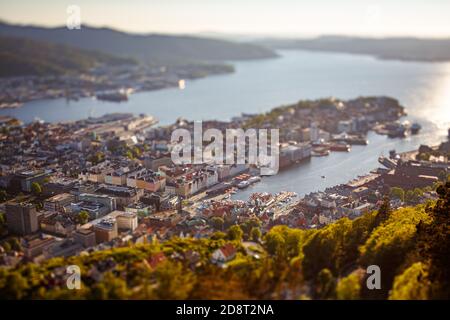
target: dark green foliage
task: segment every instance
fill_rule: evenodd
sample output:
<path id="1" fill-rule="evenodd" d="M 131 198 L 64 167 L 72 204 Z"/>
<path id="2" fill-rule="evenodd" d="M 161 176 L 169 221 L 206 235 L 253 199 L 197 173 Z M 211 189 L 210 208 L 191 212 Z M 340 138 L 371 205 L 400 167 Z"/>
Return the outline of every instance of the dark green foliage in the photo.
<path id="1" fill-rule="evenodd" d="M 261 246 L 241 244 L 243 233 L 241 226 L 234 225 L 229 228 L 227 234 L 218 231 L 209 239 L 178 238 L 174 237 L 167 241 L 94 252 L 84 256 L 51 259 L 40 264 L 26 263 L 10 269 L 0 268 L 0 298 L 17 299 L 196 299 L 295 299 L 299 298 L 334 299 L 449 299 L 449 242 L 450 183 L 437 189 L 440 200 L 422 205 L 395 210 L 390 209 L 386 200 L 378 211 L 366 214 L 355 220 L 342 219 L 319 230 L 302 230 L 279 226 L 274 227 L 261 238 Z M 82 289 L 70 293 L 63 282 L 55 282 L 57 270 L 73 264 L 79 265 L 82 273 Z M 237 250 L 236 256 L 224 268 L 211 264 L 212 253 L 230 242 Z M 369 265 L 378 265 L 381 270 L 381 290 L 368 290 L 365 284 L 367 275 L 365 271 Z M 9 250 L 21 250 L 17 239 L 9 241 L 5 247 Z M 101 277 L 96 280 L 89 275 L 93 268 L 99 268 Z M 257 226 L 250 230 L 251 238 L 256 238 Z M 155 263 L 154 256 L 162 258 Z"/>
<path id="2" fill-rule="evenodd" d="M 450 275 L 450 187 L 450 181 L 444 185 L 440 185 L 436 190 L 440 197 L 433 209 L 427 206 L 426 211 L 433 218 L 430 224 L 421 223 L 417 225 L 416 245 L 417 251 L 417 258 L 421 258 L 429 264 L 428 278 L 432 285 L 430 292 L 430 298 L 439 299 L 450 299 L 450 285 L 449 283 Z"/>
<path id="3" fill-rule="evenodd" d="M 241 240 L 243 235 L 243 232 L 240 226 L 238 225 L 232 225 L 228 230 L 227 234 L 227 238 L 230 240 Z"/>
<path id="4" fill-rule="evenodd" d="M 31 185 L 31 189 L 33 194 L 36 195 L 40 195 L 42 192 L 42 186 L 37 182 L 33 182 Z"/>
<path id="5" fill-rule="evenodd" d="M 318 299 L 331 299 L 335 297 L 336 284 L 336 280 L 330 270 L 325 268 L 321 270 L 317 276 L 316 284 L 315 298 Z"/>
<path id="6" fill-rule="evenodd" d="M 7 199 L 7 195 L 8 197 L 6 190 L 0 189 L 0 203 L 6 201 Z"/>

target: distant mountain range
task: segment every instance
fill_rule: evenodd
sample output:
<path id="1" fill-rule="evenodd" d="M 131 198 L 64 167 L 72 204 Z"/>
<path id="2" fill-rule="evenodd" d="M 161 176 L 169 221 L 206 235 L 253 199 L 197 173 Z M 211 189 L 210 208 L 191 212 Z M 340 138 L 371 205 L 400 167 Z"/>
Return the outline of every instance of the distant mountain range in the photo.
<path id="1" fill-rule="evenodd" d="M 108 54 L 93 51 L 83 50 L 64 45 L 60 45 L 51 43 L 23 38 L 9 37 L 0 36 L 0 77 L 34 75 L 38 76 L 47 75 L 58 75 L 72 73 L 76 73 L 86 71 L 99 64 L 112 64 L 116 65 L 129 64 L 136 64 L 135 60 L 128 58 L 115 57 Z"/>
<path id="2" fill-rule="evenodd" d="M 134 34 L 122 32 L 106 28 L 96 28 L 84 26 L 79 30 L 70 30 L 64 27 L 50 28 L 15 25 L 0 23 L 0 36 L 19 37 L 71 46 L 81 49 L 98 51 L 117 56 L 134 58 L 146 63 L 157 65 L 171 64 L 169 65 L 204 62 L 269 58 L 275 57 L 276 53 L 270 49 L 255 44 L 239 43 L 230 41 L 188 36 L 177 36 L 154 34 Z"/>
<path id="3" fill-rule="evenodd" d="M 355 37 L 333 36 L 324 36 L 312 39 L 266 39 L 254 43 L 276 49 L 298 49 L 314 51 L 334 52 L 338 52 L 354 54 L 365 54 L 375 56 L 380 59 L 397 60 L 422 61 L 431 62 L 450 61 L 450 39 L 431 39 L 409 38 L 367 38 Z"/>

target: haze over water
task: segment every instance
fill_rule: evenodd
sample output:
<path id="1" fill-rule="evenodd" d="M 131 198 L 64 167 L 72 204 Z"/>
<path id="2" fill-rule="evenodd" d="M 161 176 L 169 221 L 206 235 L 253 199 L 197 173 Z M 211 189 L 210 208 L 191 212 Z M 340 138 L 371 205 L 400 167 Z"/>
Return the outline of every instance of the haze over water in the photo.
<path id="1" fill-rule="evenodd" d="M 369 134 L 369 146 L 353 146 L 351 153 L 333 153 L 328 157 L 312 159 L 308 162 L 282 172 L 276 176 L 265 178 L 260 182 L 235 196 L 244 199 L 252 192 L 261 191 L 275 192 L 288 190 L 303 194 L 347 181 L 378 166 L 377 159 L 380 154 L 387 154 L 389 150 L 406 151 L 416 148 L 421 144 L 437 144 L 445 139 L 447 129 L 450 125 L 450 63 L 427 63 L 378 60 L 369 56 L 328 53 L 318 53 L 299 51 L 280 51 L 281 58 L 274 59 L 234 62 L 235 73 L 186 82 L 186 89 L 181 90 L 174 88 L 133 94 L 125 104 L 84 99 L 68 103 L 63 99 L 31 102 L 18 109 L 0 110 L 0 114 L 14 116 L 26 122 L 39 118 L 50 122 L 74 120 L 115 112 L 126 112 L 151 114 L 159 119 L 161 124 L 171 124 L 179 117 L 195 120 L 225 120 L 243 113 L 260 113 L 280 105 L 292 103 L 302 99 L 313 99 L 333 96 L 342 99 L 371 95 L 387 95 L 398 99 L 406 108 L 410 121 L 418 121 L 424 126 L 420 134 L 406 139 L 392 139 L 374 134 Z"/>

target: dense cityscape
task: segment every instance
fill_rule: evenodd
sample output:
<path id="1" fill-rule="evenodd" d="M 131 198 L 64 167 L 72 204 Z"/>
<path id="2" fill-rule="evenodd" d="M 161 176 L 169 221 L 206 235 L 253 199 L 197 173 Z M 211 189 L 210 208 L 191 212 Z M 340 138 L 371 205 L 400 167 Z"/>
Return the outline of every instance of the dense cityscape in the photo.
<path id="1" fill-rule="evenodd" d="M 245 254 L 257 260 L 267 249 L 267 235 L 276 225 L 305 230 L 318 229 L 344 218 L 355 219 L 380 208 L 388 195 L 391 209 L 396 209 L 438 199 L 435 187 L 447 179 L 449 167 L 450 140 L 438 146 L 423 146 L 410 152 L 398 154 L 393 149 L 389 157 L 380 157 L 380 167 L 347 183 L 301 197 L 288 190 L 276 194 L 255 193 L 246 201 L 234 200 L 233 195 L 265 178 L 260 176 L 258 167 L 246 164 L 228 165 L 224 164 L 176 165 L 171 161 L 171 132 L 179 127 L 193 131 L 193 123 L 180 118 L 172 126 L 157 126 L 157 120 L 151 116 L 122 113 L 64 123 L 46 123 L 40 120 L 26 125 L 10 117 L 1 117 L 1 201 L 2 223 L 1 262 L 3 266 L 14 268 L 27 263 L 43 263 L 52 258 L 90 255 L 94 252 L 180 239 L 213 239 L 219 237 L 237 240 L 244 236 L 243 243 L 226 243 L 212 252 L 208 262 L 224 269 L 236 259 L 240 246 L 245 247 Z M 307 101 L 274 109 L 268 113 L 236 116 L 231 122 L 205 121 L 202 127 L 223 130 L 244 127 L 280 127 L 280 168 L 285 171 L 313 156 L 325 156 L 331 152 L 348 152 L 351 158 L 351 144 L 368 144 L 364 136 L 370 130 L 392 135 L 395 140 L 412 133 L 411 126 L 398 122 L 406 110 L 395 100 L 384 96 L 343 101 L 334 99 Z M 148 257 L 149 268 L 153 269 L 169 258 L 162 252 Z M 198 252 L 193 251 L 180 258 L 192 263 L 200 260 Z M 102 271 L 97 270 L 99 280 Z"/>
<path id="2" fill-rule="evenodd" d="M 364 1 L 316 1 L 309 4 L 284 0 L 228 2 L 216 0 L 115 3 L 102 0 L 61 3 L 0 0 L 0 300 L 34 300 L 31 308 L 10 304 L 18 316 L 24 310 L 65 317 L 66 312 L 94 316 L 84 305 L 60 304 L 64 311 L 38 303 L 56 300 L 94 300 L 104 318 L 110 311 L 123 318 L 143 307 L 150 316 L 206 317 L 255 315 L 283 319 L 312 310 L 316 316 L 350 306 L 345 312 L 364 317 L 346 302 L 323 308 L 313 300 L 448 300 L 450 296 L 450 42 L 449 5 L 437 0 L 408 2 L 408 6 L 382 0 L 370 5 Z M 109 303 L 97 300 L 155 300 L 132 306 L 126 301 Z M 365 312 L 381 313 L 378 304 L 364 304 Z M 411 304 L 398 306 L 411 313 L 419 308 Z"/>

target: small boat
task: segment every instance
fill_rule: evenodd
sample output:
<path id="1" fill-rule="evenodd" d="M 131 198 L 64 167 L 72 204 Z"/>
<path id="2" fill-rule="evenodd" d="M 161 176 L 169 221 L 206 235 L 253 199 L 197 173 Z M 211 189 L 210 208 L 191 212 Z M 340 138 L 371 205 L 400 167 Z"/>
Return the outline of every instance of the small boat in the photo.
<path id="1" fill-rule="evenodd" d="M 420 131 L 421 127 L 422 126 L 418 123 L 413 123 L 410 128 L 412 134 L 416 134 Z"/>
<path id="2" fill-rule="evenodd" d="M 127 101 L 128 99 L 128 92 L 123 90 L 117 90 L 119 91 L 107 92 L 101 93 L 96 95 L 96 98 L 99 100 L 109 101 L 118 102 Z"/>
<path id="3" fill-rule="evenodd" d="M 13 109 L 21 107 L 23 104 L 24 103 L 16 102 L 8 103 L 4 102 L 6 103 L 0 103 L 0 109 Z"/>
<path id="4" fill-rule="evenodd" d="M 321 177 L 322 178 L 324 178 L 322 179 L 326 178 L 323 174 Z"/>
<path id="5" fill-rule="evenodd" d="M 351 146 L 347 144 L 343 144 L 338 143 L 330 145 L 330 149 L 331 151 L 348 152 L 351 150 Z"/>
<path id="6" fill-rule="evenodd" d="M 243 181 L 242 181 L 236 186 L 240 189 L 243 189 L 248 187 L 250 185 L 249 181 L 245 180 Z"/>
<path id="7" fill-rule="evenodd" d="M 409 129 L 410 127 L 409 122 L 406 121 L 402 124 L 398 122 L 392 123 L 386 126 L 387 134 L 389 138 L 404 138 L 408 135 Z"/>
<path id="8" fill-rule="evenodd" d="M 399 129 L 392 130 L 388 132 L 388 137 L 391 138 L 405 138 L 407 136 L 407 132 L 405 128 L 397 128 Z"/>
<path id="9" fill-rule="evenodd" d="M 328 156 L 330 153 L 331 152 L 327 149 L 318 148 L 315 150 L 311 151 L 311 156 L 316 157 Z"/>
<path id="10" fill-rule="evenodd" d="M 248 180 L 249 183 L 251 184 L 261 181 L 261 177 L 257 176 L 254 176 L 249 179 Z"/>

